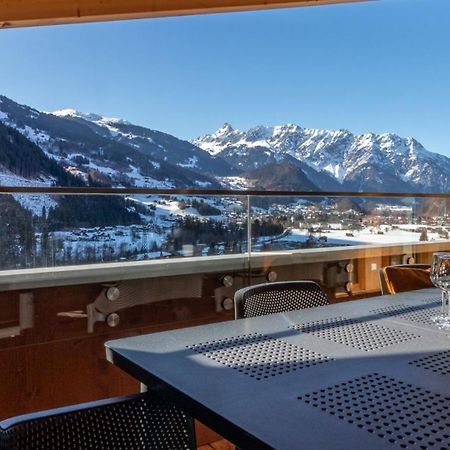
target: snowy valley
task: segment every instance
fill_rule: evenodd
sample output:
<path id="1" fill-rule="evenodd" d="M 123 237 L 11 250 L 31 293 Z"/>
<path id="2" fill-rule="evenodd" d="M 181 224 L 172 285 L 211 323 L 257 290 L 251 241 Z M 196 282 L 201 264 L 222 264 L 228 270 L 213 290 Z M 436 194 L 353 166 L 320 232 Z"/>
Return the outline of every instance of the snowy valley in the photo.
<path id="1" fill-rule="evenodd" d="M 450 158 L 428 151 L 413 138 L 402 138 L 393 134 L 373 134 L 355 135 L 345 130 L 332 131 L 303 128 L 297 125 L 269 127 L 261 126 L 242 132 L 227 124 L 214 133 L 197 138 L 190 142 L 118 119 L 67 109 L 50 113 L 42 112 L 0 96 L 0 185 L 28 187 L 69 186 L 168 189 L 197 189 L 197 195 L 165 194 L 117 196 L 62 196 L 42 194 L 26 194 L 2 195 L 2 214 L 0 229 L 4 237 L 0 244 L 4 253 L 2 268 L 15 268 L 173 257 L 217 255 L 253 251 L 288 250 L 331 246 L 415 242 L 447 239 L 450 228 L 445 199 L 325 198 L 320 191 L 448 193 L 450 186 Z M 245 195 L 212 196 L 200 194 L 203 189 L 258 190 L 263 195 L 251 197 L 249 206 Z M 317 197 L 300 198 L 295 196 L 266 197 L 264 191 L 317 192 Z M 252 225 L 252 243 L 247 242 L 247 226 Z"/>

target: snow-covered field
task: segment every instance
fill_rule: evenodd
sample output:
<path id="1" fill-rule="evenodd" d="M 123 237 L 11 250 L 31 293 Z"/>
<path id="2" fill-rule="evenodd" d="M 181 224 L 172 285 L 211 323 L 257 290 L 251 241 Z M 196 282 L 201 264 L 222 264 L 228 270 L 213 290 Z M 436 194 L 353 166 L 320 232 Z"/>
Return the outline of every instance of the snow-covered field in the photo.
<path id="1" fill-rule="evenodd" d="M 392 244 L 398 244 L 415 243 L 420 242 L 420 238 L 422 234 L 421 230 L 424 226 L 414 225 L 405 225 L 393 230 L 390 226 L 382 227 L 384 231 L 371 228 L 362 229 L 361 231 L 339 230 L 329 230 L 319 233 L 313 233 L 313 237 L 317 239 L 321 237 L 326 239 L 327 244 L 346 245 L 352 245 L 371 244 L 375 245 Z M 290 234 L 282 238 L 281 241 L 292 242 L 304 242 L 309 238 L 310 234 L 307 230 L 292 229 Z M 442 241 L 446 240 L 437 233 L 429 231 L 427 233 L 428 241 Z"/>

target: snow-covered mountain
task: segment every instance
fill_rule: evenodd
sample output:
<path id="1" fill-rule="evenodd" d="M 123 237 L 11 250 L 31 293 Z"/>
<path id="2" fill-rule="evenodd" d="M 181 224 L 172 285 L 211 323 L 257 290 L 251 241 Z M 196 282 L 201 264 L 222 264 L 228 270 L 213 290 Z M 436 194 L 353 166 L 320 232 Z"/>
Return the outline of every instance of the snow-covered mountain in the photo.
<path id="1" fill-rule="evenodd" d="M 212 155 L 220 157 L 236 167 L 246 171 L 275 163 L 288 163 L 300 166 L 309 179 L 323 190 L 344 190 L 394 192 L 448 192 L 450 188 L 450 159 L 442 155 L 427 151 L 419 142 L 412 138 L 403 138 L 393 134 L 376 134 L 372 133 L 355 135 L 346 130 L 333 131 L 305 128 L 292 124 L 272 127 L 260 126 L 244 131 L 236 130 L 226 122 L 223 127 L 212 134 L 193 139 L 192 143 L 207 151 Z"/>
<path id="2" fill-rule="evenodd" d="M 221 186 L 215 177 L 234 175 L 236 170 L 219 157 L 212 156 L 207 152 L 186 141 L 180 140 L 168 134 L 140 127 L 119 119 L 109 118 L 94 114 L 86 114 L 70 109 L 47 113 L 17 103 L 0 95 L 0 122 L 19 131 L 22 135 L 42 149 L 48 157 L 58 162 L 65 170 L 86 180 L 90 178 L 99 183 L 115 186 L 125 186 L 167 188 L 217 188 Z"/>
<path id="3" fill-rule="evenodd" d="M 250 175 L 254 170 L 269 166 L 276 182 L 270 184 L 283 187 L 287 190 L 309 190 L 312 186 L 321 191 L 436 192 L 450 192 L 450 158 L 428 151 L 413 138 L 403 138 L 393 134 L 369 134 L 355 135 L 346 130 L 333 131 L 305 128 L 293 124 L 273 127 L 260 126 L 244 131 L 235 130 L 227 123 L 213 134 L 200 137 L 190 142 L 179 139 L 169 134 L 136 125 L 124 120 L 68 109 L 51 112 L 42 112 L 0 95 L 0 122 L 18 131 L 29 141 L 41 149 L 47 157 L 56 162 L 67 172 L 85 181 L 114 186 L 127 186 L 165 188 L 210 188 L 231 187 L 267 189 L 267 184 L 259 172 Z M 294 172 L 300 175 L 300 182 L 290 184 L 280 181 L 287 173 L 292 181 Z M 34 175 L 51 180 L 52 174 L 44 172 Z M 287 165 L 296 169 L 289 170 Z"/>
<path id="4" fill-rule="evenodd" d="M 99 127 L 103 129 L 104 136 L 115 141 L 139 150 L 147 156 L 163 160 L 183 168 L 191 169 L 200 173 L 222 176 L 231 174 L 235 172 L 231 166 L 219 157 L 213 156 L 187 141 L 181 140 L 169 134 L 136 125 L 122 119 L 106 117 L 91 113 L 84 113 L 71 109 L 53 111 L 53 115 L 80 122 L 88 122 L 93 125 L 93 129 L 96 133 L 100 133 Z"/>

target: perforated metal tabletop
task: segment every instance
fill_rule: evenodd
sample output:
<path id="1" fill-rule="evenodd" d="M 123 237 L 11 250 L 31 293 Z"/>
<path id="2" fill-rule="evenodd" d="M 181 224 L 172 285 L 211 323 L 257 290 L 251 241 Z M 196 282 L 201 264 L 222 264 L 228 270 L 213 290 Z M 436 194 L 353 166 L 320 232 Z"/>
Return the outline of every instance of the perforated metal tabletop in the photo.
<path id="1" fill-rule="evenodd" d="M 108 359 L 145 384 L 156 386 L 181 407 L 243 449 L 273 448 L 281 450 L 296 449 L 378 449 L 383 448 L 450 449 L 450 335 L 435 328 L 430 319 L 440 311 L 439 291 L 432 289 L 391 296 L 379 297 L 290 312 L 110 341 L 106 345 Z"/>

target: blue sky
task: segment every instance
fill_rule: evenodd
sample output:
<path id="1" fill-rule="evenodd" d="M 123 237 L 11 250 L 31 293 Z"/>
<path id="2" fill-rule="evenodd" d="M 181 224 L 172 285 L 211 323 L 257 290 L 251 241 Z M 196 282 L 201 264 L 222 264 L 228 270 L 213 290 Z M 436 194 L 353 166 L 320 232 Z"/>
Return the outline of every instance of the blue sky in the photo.
<path id="1" fill-rule="evenodd" d="M 245 129 L 259 124 L 269 125 L 296 123 L 302 126 L 333 129 L 345 128 L 357 133 L 372 132 L 394 132 L 404 136 L 414 136 L 430 150 L 450 156 L 449 132 L 450 106 L 450 2 L 445 0 L 383 0 L 376 2 L 241 13 L 11 30 L 0 30 L 0 92 L 20 102 L 47 111 L 70 107 L 85 111 L 125 118 L 135 123 L 168 132 L 182 138 L 191 138 L 218 129 L 226 120 L 236 128 Z"/>

